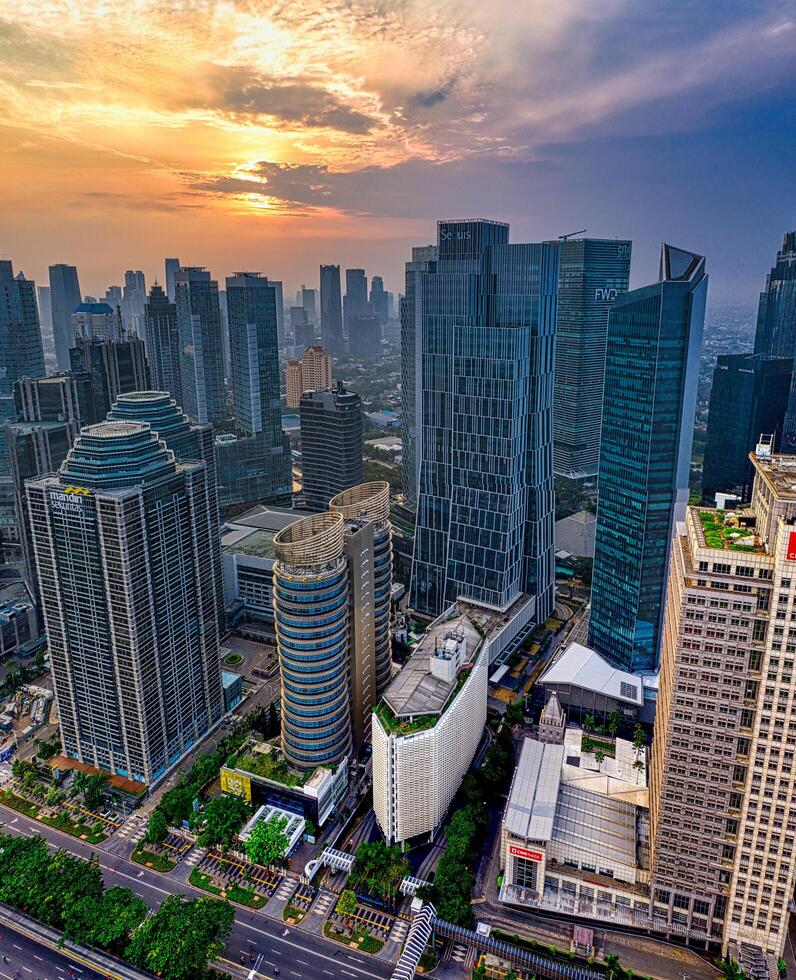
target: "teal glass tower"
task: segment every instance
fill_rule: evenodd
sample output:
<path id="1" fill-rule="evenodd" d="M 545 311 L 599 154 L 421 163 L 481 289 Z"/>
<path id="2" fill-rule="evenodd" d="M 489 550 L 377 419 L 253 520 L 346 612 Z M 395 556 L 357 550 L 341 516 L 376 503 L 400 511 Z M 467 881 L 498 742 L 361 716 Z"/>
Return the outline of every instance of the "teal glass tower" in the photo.
<path id="1" fill-rule="evenodd" d="M 555 244 L 509 244 L 509 226 L 500 222 L 477 219 L 439 222 L 436 255 L 417 256 L 412 300 L 415 360 L 414 447 L 418 477 L 418 499 L 410 603 L 419 613 L 435 617 L 459 597 L 497 609 L 506 609 L 524 592 L 536 598 L 536 620 L 543 621 L 553 606 L 553 506 L 552 427 L 558 248 Z"/>
<path id="2" fill-rule="evenodd" d="M 665 244 L 662 250 L 659 282 L 620 296 L 609 313 L 598 487 L 598 508 L 588 644 L 617 667 L 639 673 L 656 670 L 669 552 L 675 521 L 683 519 L 688 499 L 690 464 L 707 285 L 704 257 Z"/>
<path id="3" fill-rule="evenodd" d="M 211 279 L 210 273 L 201 267 L 181 267 L 174 274 L 176 317 L 180 349 L 180 376 L 182 407 L 192 421 L 217 425 L 225 420 L 227 416 L 224 382 L 224 357 L 221 314 L 217 281 Z"/>

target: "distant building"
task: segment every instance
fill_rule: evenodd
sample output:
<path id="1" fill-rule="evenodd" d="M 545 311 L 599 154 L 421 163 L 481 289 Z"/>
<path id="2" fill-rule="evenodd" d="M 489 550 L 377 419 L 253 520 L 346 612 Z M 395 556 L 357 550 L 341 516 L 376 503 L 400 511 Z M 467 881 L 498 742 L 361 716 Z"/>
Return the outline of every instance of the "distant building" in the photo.
<path id="1" fill-rule="evenodd" d="M 587 511 L 581 511 L 556 521 L 554 535 L 556 552 L 566 551 L 570 556 L 594 558 L 596 527 L 596 515 Z"/>
<path id="2" fill-rule="evenodd" d="M 373 276 L 371 281 L 370 298 L 369 304 L 371 314 L 379 319 L 380 324 L 386 323 L 389 318 L 389 294 L 384 288 L 382 276 Z"/>
<path id="3" fill-rule="evenodd" d="M 156 282 L 150 291 L 144 314 L 144 338 L 147 356 L 152 376 L 152 383 L 156 390 L 168 392 L 178 405 L 182 405 L 182 392 L 180 366 L 180 342 L 177 318 L 176 305 Z"/>
<path id="4" fill-rule="evenodd" d="M 0 396 L 10 401 L 13 394 L 14 384 L 21 378 L 42 378 L 45 373 L 42 339 L 36 297 L 36 287 L 34 282 L 25 278 L 21 271 L 15 278 L 11 261 L 0 259 Z"/>
<path id="5" fill-rule="evenodd" d="M 165 258 L 165 273 L 166 295 L 168 299 L 172 304 L 175 300 L 175 276 L 180 267 L 180 262 L 179 258 Z"/>
<path id="6" fill-rule="evenodd" d="M 334 354 L 341 354 L 344 346 L 341 295 L 340 270 L 339 265 L 320 265 L 321 338 L 324 346 Z"/>
<path id="7" fill-rule="evenodd" d="M 221 719 L 223 711 L 219 642 L 217 579 L 212 571 L 215 521 L 205 464 L 177 462 L 149 427 L 135 422 L 106 422 L 83 428 L 57 476 L 31 481 L 27 488 L 64 755 L 147 785 L 155 782 Z"/>
<path id="8" fill-rule="evenodd" d="M 350 315 L 348 319 L 348 329 L 349 335 L 348 348 L 350 356 L 359 357 L 375 357 L 382 354 L 382 322 L 376 315 L 367 315 Z"/>
<path id="9" fill-rule="evenodd" d="M 314 326 L 308 319 L 307 312 L 303 307 L 299 306 L 290 308 L 290 322 L 294 345 L 297 347 L 307 347 L 313 345 L 315 337 Z"/>
<path id="10" fill-rule="evenodd" d="M 49 286 L 37 286 L 37 293 L 39 316 L 43 339 L 47 336 L 48 342 L 48 350 L 55 349 L 49 346 L 52 339 L 53 326 L 52 319 L 51 292 Z"/>
<path id="11" fill-rule="evenodd" d="M 559 243 L 560 263 L 556 328 L 555 395 L 554 404 L 554 468 L 556 474 L 576 479 L 596 477 L 598 465 L 608 313 L 615 299 L 628 291 L 632 243 L 627 241 L 572 238 Z"/>
<path id="12" fill-rule="evenodd" d="M 227 419 L 226 399 L 224 380 L 222 326 L 217 283 L 203 267 L 182 267 L 174 274 L 177 321 L 180 338 L 181 364 L 182 408 L 193 421 L 217 425 Z"/>
<path id="13" fill-rule="evenodd" d="M 345 269 L 346 289 L 343 299 L 343 316 L 348 339 L 349 351 L 351 351 L 351 320 L 355 317 L 364 317 L 369 315 L 368 290 L 367 279 L 364 269 Z"/>
<path id="14" fill-rule="evenodd" d="M 69 350 L 73 345 L 74 338 L 70 317 L 82 300 L 76 267 L 63 264 L 49 266 L 50 294 L 54 344 L 58 371 L 67 370 L 70 366 Z"/>
<path id="15" fill-rule="evenodd" d="M 286 394 L 286 407 L 293 409 L 300 408 L 301 395 L 306 391 L 325 390 L 332 388 L 332 356 L 325 348 L 319 345 L 312 345 L 305 350 L 300 360 L 291 360 L 286 363 L 285 370 Z"/>
<path id="16" fill-rule="evenodd" d="M 251 435 L 220 434 L 215 440 L 215 449 L 220 506 L 222 510 L 269 502 L 289 502 L 292 489 L 291 462 L 288 437 L 283 434 L 280 427 L 281 446 L 274 446 L 274 441 L 269 433 L 261 432 Z"/>
<path id="17" fill-rule="evenodd" d="M 388 409 L 383 409 L 376 412 L 366 413 L 367 421 L 372 425 L 378 428 L 386 430 L 397 430 L 401 428 L 401 418 L 395 411 Z"/>
<path id="18" fill-rule="evenodd" d="M 767 354 L 718 355 L 712 382 L 702 477 L 702 498 L 707 503 L 713 503 L 717 492 L 738 493 L 744 503 L 750 499 L 754 470 L 748 454 L 754 450 L 761 433 L 774 435 L 773 449 L 779 449 L 787 408 L 793 370 L 793 359 L 789 357 L 774 358 Z"/>
<path id="19" fill-rule="evenodd" d="M 421 837 L 434 839 L 478 747 L 487 718 L 488 645 L 467 614 L 454 606 L 429 627 L 419 644 L 385 692 L 373 714 L 372 731 L 373 806 L 380 829 L 389 845 Z"/>
<path id="20" fill-rule="evenodd" d="M 104 419 L 120 394 L 151 389 L 151 381 L 143 340 L 134 334 L 122 340 L 76 338 L 75 345 L 70 351 L 71 372 L 76 379 L 89 376 L 94 405 L 91 416 L 99 420 Z"/>
<path id="21" fill-rule="evenodd" d="M 314 325 L 317 321 L 317 290 L 309 288 L 302 285 L 301 290 L 301 305 L 307 313 L 307 320 Z"/>
<path id="22" fill-rule="evenodd" d="M 103 340 L 107 339 L 116 340 L 122 339 L 123 327 L 119 320 L 118 313 L 108 304 L 104 302 L 83 302 L 78 305 L 71 316 L 71 327 L 73 336 L 82 338 Z"/>
<path id="23" fill-rule="evenodd" d="M 363 478 L 363 432 L 361 399 L 359 395 L 346 389 L 339 382 L 333 390 L 303 392 L 300 402 L 302 468 L 305 505 L 310 510 L 324 510 L 333 496 L 343 490 L 361 483 Z"/>
<path id="24" fill-rule="evenodd" d="M 675 522 L 682 518 L 688 499 L 691 454 L 707 285 L 704 257 L 664 244 L 658 283 L 618 296 L 609 314 L 598 485 L 598 508 L 588 645 L 623 670 L 652 672 L 657 668 L 669 548 Z"/>
<path id="25" fill-rule="evenodd" d="M 126 270 L 124 277 L 125 281 L 123 290 L 121 307 L 123 319 L 126 329 L 133 332 L 142 337 L 144 332 L 144 309 L 146 302 L 146 289 L 144 273 L 140 270 Z"/>

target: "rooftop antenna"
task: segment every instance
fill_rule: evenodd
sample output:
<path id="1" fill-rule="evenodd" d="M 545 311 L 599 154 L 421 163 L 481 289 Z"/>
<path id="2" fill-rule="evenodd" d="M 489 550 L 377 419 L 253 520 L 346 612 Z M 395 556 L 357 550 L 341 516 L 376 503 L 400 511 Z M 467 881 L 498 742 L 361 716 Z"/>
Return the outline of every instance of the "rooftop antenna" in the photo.
<path id="1" fill-rule="evenodd" d="M 580 230 L 565 234 L 559 235 L 558 238 L 559 241 L 566 241 L 576 236 L 586 233 L 589 229 L 585 228 Z"/>

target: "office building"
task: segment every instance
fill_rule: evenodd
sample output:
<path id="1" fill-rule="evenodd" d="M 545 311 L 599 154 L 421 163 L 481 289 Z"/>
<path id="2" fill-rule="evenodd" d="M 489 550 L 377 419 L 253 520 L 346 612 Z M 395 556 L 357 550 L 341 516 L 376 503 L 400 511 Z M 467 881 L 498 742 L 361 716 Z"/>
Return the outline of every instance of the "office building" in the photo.
<path id="1" fill-rule="evenodd" d="M 632 243 L 628 241 L 585 239 L 568 239 L 559 243 L 560 264 L 557 307 L 554 418 L 554 469 L 556 474 L 574 479 L 594 478 L 597 474 L 602 413 L 603 381 L 608 313 L 614 301 L 628 290 Z"/>
<path id="2" fill-rule="evenodd" d="M 372 716 L 373 807 L 380 829 L 389 845 L 421 837 L 433 839 L 476 753 L 486 721 L 489 654 L 480 621 L 476 627 L 466 607 L 455 606 L 429 627 L 409 659 L 388 687 Z"/>
<path id="3" fill-rule="evenodd" d="M 164 263 L 165 267 L 165 273 L 166 295 L 169 301 L 174 303 L 176 294 L 175 289 L 175 276 L 180 268 L 180 262 L 179 258 L 166 258 Z"/>
<path id="4" fill-rule="evenodd" d="M 382 277 L 378 276 L 373 276 L 371 282 L 369 306 L 371 314 L 379 319 L 380 324 L 384 324 L 389 318 L 389 294 L 385 291 Z"/>
<path id="5" fill-rule="evenodd" d="M 111 285 L 107 287 L 104 298 L 104 302 L 108 304 L 121 317 L 121 305 L 123 297 L 122 287 L 118 285 Z"/>
<path id="6" fill-rule="evenodd" d="M 332 356 L 323 346 L 313 345 L 304 350 L 301 360 L 289 360 L 285 366 L 286 398 L 286 407 L 295 409 L 300 407 L 301 396 L 305 391 L 324 390 L 332 388 Z"/>
<path id="7" fill-rule="evenodd" d="M 104 416 L 98 416 L 91 377 L 86 374 L 76 374 L 66 372 L 36 379 L 22 378 L 14 384 L 15 418 L 20 421 L 36 422 L 47 421 L 76 421 L 81 424 L 92 424 L 101 420 Z"/>
<path id="8" fill-rule="evenodd" d="M 43 341 L 48 351 L 53 352 L 54 350 L 52 335 L 53 330 L 52 317 L 51 294 L 49 286 L 38 286 L 37 291 L 38 309 Z"/>
<path id="9" fill-rule="evenodd" d="M 242 507 L 265 502 L 290 504 L 292 488 L 292 472 L 289 438 L 280 432 L 280 442 L 275 445 L 271 434 L 264 431 L 252 435 L 220 434 L 215 438 L 215 449 L 220 508 L 225 512 L 233 507 L 236 512 Z"/>
<path id="10" fill-rule="evenodd" d="M 550 244 L 508 244 L 509 225 L 485 220 L 439 221 L 437 257 L 427 271 L 415 272 L 415 437 L 420 466 L 410 605 L 425 616 L 437 617 L 459 597 L 499 610 L 509 608 L 523 593 L 535 598 L 537 622 L 544 621 L 552 610 L 554 586 L 552 434 L 555 323 L 558 270 L 557 246 Z"/>
<path id="11" fill-rule="evenodd" d="M 219 721 L 223 712 L 219 643 L 217 579 L 212 566 L 218 551 L 207 467 L 201 462 L 179 463 L 147 424 L 106 421 L 82 430 L 57 476 L 30 482 L 27 488 L 64 755 L 148 785 L 155 782 Z"/>
<path id="12" fill-rule="evenodd" d="M 22 377 L 41 378 L 45 373 L 42 339 L 37 304 L 35 283 L 25 278 L 21 271 L 15 278 L 11 261 L 0 259 L 0 396 L 11 399 L 15 382 Z"/>
<path id="13" fill-rule="evenodd" d="M 348 565 L 350 622 L 349 637 L 353 745 L 356 754 L 370 741 L 372 712 L 390 682 L 392 671 L 390 606 L 391 602 L 392 566 L 391 526 L 389 521 L 390 491 L 388 482 L 374 482 L 347 489 L 330 500 L 329 511 L 341 514 L 345 522 L 344 552 Z"/>
<path id="14" fill-rule="evenodd" d="M 654 916 L 720 943 L 722 952 L 740 961 L 750 975 L 754 959 L 768 956 L 770 968 L 786 946 L 796 871 L 793 855 L 796 815 L 793 765 L 796 737 L 789 719 L 794 710 L 793 658 L 796 653 L 796 633 L 791 629 L 796 600 L 796 458 L 763 451 L 753 458 L 755 474 L 751 506 L 734 514 L 691 506 L 678 526 L 673 546 L 661 656 L 660 688 L 651 771 L 650 853 Z"/>
<path id="15" fill-rule="evenodd" d="M 301 306 L 291 307 L 289 313 L 290 317 L 291 331 L 293 335 L 293 342 L 295 347 L 306 347 L 311 346 L 314 342 L 314 325 L 308 320 L 307 311 Z"/>
<path id="16" fill-rule="evenodd" d="M 350 321 L 353 317 L 365 316 L 369 315 L 368 288 L 367 279 L 364 269 L 345 269 L 346 290 L 343 300 L 343 317 L 348 343 L 348 351 L 352 352 L 351 344 Z"/>
<path id="17" fill-rule="evenodd" d="M 658 282 L 618 297 L 609 313 L 598 484 L 598 507 L 588 644 L 617 667 L 634 672 L 656 671 L 668 556 L 675 521 L 682 518 L 688 500 L 690 464 L 707 283 L 704 257 L 664 244 Z"/>
<path id="18" fill-rule="evenodd" d="M 409 505 L 416 506 L 420 459 L 417 450 L 417 408 L 421 391 L 417 386 L 422 383 L 422 373 L 417 370 L 421 353 L 419 345 L 424 331 L 417 331 L 417 318 L 422 308 L 422 300 L 418 293 L 418 281 L 424 273 L 434 272 L 436 267 L 437 246 L 413 247 L 411 261 L 405 262 L 405 296 L 400 300 L 401 396 L 402 486 Z"/>
<path id="19" fill-rule="evenodd" d="M 81 302 L 71 316 L 71 328 L 73 337 L 104 340 L 106 339 L 121 340 L 125 329 L 117 311 L 105 302 Z"/>
<path id="20" fill-rule="evenodd" d="M 303 770 L 312 769 L 319 765 L 336 766 L 352 754 L 352 737 L 349 670 L 349 592 L 348 569 L 344 551 L 345 536 L 343 515 L 328 512 L 308 516 L 291 524 L 273 538 L 277 559 L 274 565 L 274 591 L 273 598 L 282 687 L 282 746 L 287 762 Z M 318 611 L 324 612 L 319 622 Z"/>
<path id="21" fill-rule="evenodd" d="M 180 368 L 182 392 L 182 407 L 193 421 L 218 425 L 227 418 L 224 381 L 222 326 L 217 283 L 203 267 L 182 267 L 174 273 L 175 287 L 175 299 L 181 356 Z"/>
<path id="22" fill-rule="evenodd" d="M 711 388 L 702 480 L 702 500 L 713 505 L 717 491 L 736 494 L 745 502 L 750 501 L 753 471 L 749 456 L 763 433 L 773 436 L 773 449 L 779 449 L 791 383 L 793 361 L 791 357 L 776 358 L 765 354 L 718 355 Z"/>
<path id="23" fill-rule="evenodd" d="M 376 315 L 353 315 L 348 318 L 349 342 L 349 352 L 351 356 L 360 357 L 379 357 L 382 352 L 382 327 L 381 320 Z"/>
<path id="24" fill-rule="evenodd" d="M 344 348 L 340 273 L 340 265 L 320 265 L 321 338 L 323 345 L 334 354 L 340 355 Z"/>
<path id="25" fill-rule="evenodd" d="M 307 313 L 307 320 L 314 325 L 317 321 L 317 290 L 305 287 L 303 284 L 300 291 L 301 299 L 300 305 L 304 308 Z"/>
<path id="26" fill-rule="evenodd" d="M 144 316 L 146 301 L 146 293 L 145 278 L 143 272 L 139 270 L 127 270 L 124 277 L 125 281 L 122 296 L 121 308 L 123 321 L 126 329 L 142 337 L 144 333 Z"/>
<path id="27" fill-rule="evenodd" d="M 73 344 L 74 337 L 71 322 L 71 315 L 82 300 L 76 267 L 64 264 L 57 264 L 49 267 L 50 294 L 54 345 L 58 371 L 68 370 L 70 366 L 69 351 Z"/>
<path id="28" fill-rule="evenodd" d="M 275 291 L 277 326 L 277 342 L 280 347 L 284 345 L 286 341 L 285 326 L 285 312 L 282 281 L 269 279 L 269 284 L 273 287 Z"/>
<path id="29" fill-rule="evenodd" d="M 267 433 L 275 447 L 281 448 L 282 443 L 280 390 L 276 306 L 276 291 L 265 278 L 258 273 L 246 272 L 227 277 L 226 284 L 231 363 L 231 380 L 236 429 L 244 434 Z"/>
<path id="30" fill-rule="evenodd" d="M 151 289 L 144 310 L 144 331 L 143 336 L 154 389 L 168 393 L 180 406 L 182 402 L 180 363 L 180 344 L 177 320 L 176 306 L 156 282 Z"/>
<path id="31" fill-rule="evenodd" d="M 134 334 L 123 340 L 76 338 L 75 345 L 70 351 L 71 372 L 75 379 L 90 379 L 90 388 L 93 406 L 85 412 L 93 419 L 103 420 L 120 394 L 151 389 L 151 381 L 143 340 Z"/>
<path id="32" fill-rule="evenodd" d="M 300 400 L 302 468 L 305 505 L 309 510 L 325 510 L 331 498 L 343 490 L 362 482 L 363 468 L 363 430 L 361 398 L 357 393 L 346 390 L 339 381 L 333 390 L 304 392 Z"/>

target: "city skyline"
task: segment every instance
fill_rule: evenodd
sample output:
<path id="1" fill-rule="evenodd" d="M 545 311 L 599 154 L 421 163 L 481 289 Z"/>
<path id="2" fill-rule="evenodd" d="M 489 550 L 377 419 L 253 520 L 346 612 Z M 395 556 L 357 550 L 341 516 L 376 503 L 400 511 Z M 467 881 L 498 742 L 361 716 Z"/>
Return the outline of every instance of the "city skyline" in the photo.
<path id="1" fill-rule="evenodd" d="M 85 288 L 98 295 L 129 265 L 161 278 L 163 255 L 180 255 L 185 264 L 204 264 L 219 279 L 249 265 L 285 282 L 311 282 L 320 262 L 378 268 L 389 290 L 399 289 L 403 257 L 424 231 L 428 212 L 486 214 L 511 222 L 521 240 L 543 240 L 587 226 L 592 237 L 620 237 L 637 241 L 631 289 L 651 279 L 660 241 L 683 242 L 712 257 L 715 302 L 754 302 L 773 245 L 794 219 L 787 188 L 792 105 L 794 22 L 781 4 L 725 5 L 720 19 L 705 5 L 689 4 L 688 13 L 616 1 L 597 15 L 575 3 L 487 9 L 439 2 L 431 10 L 409 3 L 397 9 L 365 1 L 313 10 L 309 4 L 187 4 L 177 16 L 149 1 L 69 12 L 56 4 L 44 10 L 28 0 L 8 14 L 0 29 L 3 46 L 4 215 L 8 228 L 2 247 L 35 282 L 45 284 L 47 263 L 77 264 Z M 87 43 L 102 45 L 111 58 L 81 58 Z M 741 199 L 754 224 L 730 205 Z M 644 40 L 655 29 L 655 57 Z M 39 215 L 46 223 L 46 254 Z"/>

